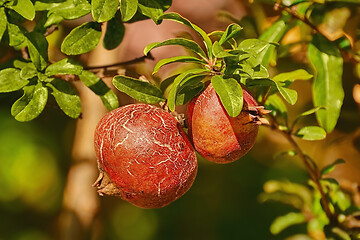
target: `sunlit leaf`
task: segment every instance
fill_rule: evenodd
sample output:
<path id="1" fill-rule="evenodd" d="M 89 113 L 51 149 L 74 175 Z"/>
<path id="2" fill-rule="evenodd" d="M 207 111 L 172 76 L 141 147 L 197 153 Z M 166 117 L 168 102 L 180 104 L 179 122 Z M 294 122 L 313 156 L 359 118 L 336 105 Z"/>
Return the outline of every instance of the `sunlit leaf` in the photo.
<path id="1" fill-rule="evenodd" d="M 138 0 L 120 0 L 120 9 L 121 13 L 122 21 L 126 22 L 130 20 L 135 14 L 138 8 Z"/>
<path id="2" fill-rule="evenodd" d="M 280 86 L 279 84 L 276 84 L 278 90 L 281 95 L 289 104 L 294 105 L 296 103 L 297 99 L 297 92 L 294 90 Z"/>
<path id="3" fill-rule="evenodd" d="M 165 13 L 158 19 L 161 20 L 166 19 L 176 21 L 185 25 L 191 28 L 196 31 L 203 40 L 206 48 L 207 49 L 207 53 L 209 58 L 212 59 L 212 42 L 211 40 L 204 30 L 192 23 L 187 19 L 176 13 Z"/>
<path id="4" fill-rule="evenodd" d="M 215 41 L 213 45 L 213 55 L 218 58 L 233 57 L 234 55 L 224 50 L 218 41 Z"/>
<path id="5" fill-rule="evenodd" d="M 6 92 L 10 92 L 18 90 L 22 88 L 29 83 L 29 81 L 20 77 L 20 70 L 13 68 L 7 68 L 0 71 L 0 92 L 2 93 Z"/>
<path id="6" fill-rule="evenodd" d="M 152 74 L 154 74 L 163 66 L 169 64 L 178 62 L 189 63 L 193 63 L 206 64 L 206 62 L 195 57 L 189 56 L 174 56 L 176 57 L 167 58 L 160 60 L 155 66 Z"/>
<path id="7" fill-rule="evenodd" d="M 35 16 L 35 9 L 33 3 L 32 4 L 31 0 L 15 0 L 17 1 L 12 1 L 16 4 L 14 5 L 9 5 L 9 7 L 18 13 L 26 19 L 31 20 L 33 20 Z"/>
<path id="8" fill-rule="evenodd" d="M 288 81 L 292 82 L 296 80 L 308 80 L 312 78 L 313 76 L 303 69 L 299 69 L 291 72 L 281 73 L 277 75 L 272 78 L 274 81 L 281 82 Z"/>
<path id="9" fill-rule="evenodd" d="M 63 2 L 59 5 L 57 5 L 50 9 L 49 13 L 48 11 L 48 16 L 52 16 L 52 15 L 61 17 L 64 19 L 69 19 L 67 20 L 75 19 L 79 18 L 91 12 L 91 4 L 86 0 L 75 0 L 71 1 L 65 1 Z"/>
<path id="10" fill-rule="evenodd" d="M 9 46 L 15 47 L 19 48 L 25 45 L 26 45 L 26 38 L 21 29 L 21 26 L 8 22 L 7 25 L 7 31 L 9 39 Z"/>
<path id="11" fill-rule="evenodd" d="M 320 35 L 315 35 L 308 48 L 308 57 L 316 72 L 313 85 L 313 99 L 315 107 L 323 106 L 327 109 L 321 109 L 315 113 L 319 123 L 327 132 L 331 132 L 335 127 L 340 114 L 340 112 L 344 97 L 344 91 L 342 87 L 343 60 L 339 50 L 335 45 Z"/>
<path id="12" fill-rule="evenodd" d="M 64 113 L 70 117 L 74 118 L 78 118 L 81 112 L 81 102 L 77 92 L 73 86 L 69 83 L 63 80 L 58 79 L 55 79 L 46 85 L 52 89 L 52 94 L 54 97 L 59 106 Z"/>
<path id="13" fill-rule="evenodd" d="M 45 73 L 48 76 L 66 74 L 71 74 L 80 75 L 83 69 L 83 68 L 79 63 L 72 59 L 66 58 L 52 64 L 46 68 Z"/>
<path id="14" fill-rule="evenodd" d="M 243 94 L 242 89 L 240 85 L 236 80 L 232 78 L 228 78 L 224 79 L 225 78 L 221 75 L 217 75 L 213 77 L 212 76 L 211 81 L 212 85 L 214 88 L 220 99 L 222 104 L 229 115 L 231 117 L 235 117 L 239 115 L 243 107 Z"/>
<path id="15" fill-rule="evenodd" d="M 91 3 L 91 9 L 92 15 L 95 21 L 98 22 L 103 22 L 108 21 L 113 18 L 117 10 L 117 8 L 119 5 L 119 0 L 92 0 Z"/>
<path id="16" fill-rule="evenodd" d="M 242 29 L 242 27 L 235 23 L 231 24 L 230 24 L 222 35 L 219 41 L 219 44 L 222 45 L 232 38 L 236 36 Z"/>
<path id="17" fill-rule="evenodd" d="M 12 105 L 11 112 L 12 116 L 17 120 L 21 122 L 30 121 L 37 117 L 43 110 L 46 104 L 48 96 L 48 91 L 46 87 L 43 87 L 41 83 L 36 84 L 38 85 L 33 85 L 22 88 L 24 89 L 24 95 L 20 98 Z"/>
<path id="18" fill-rule="evenodd" d="M 270 230 L 272 234 L 278 234 L 284 230 L 285 229 L 293 225 L 304 223 L 306 222 L 306 217 L 301 213 L 293 212 L 291 212 L 283 216 L 277 217 L 273 222 L 270 227 Z"/>
<path id="19" fill-rule="evenodd" d="M 206 59 L 206 56 L 204 52 L 199 45 L 195 42 L 194 41 L 182 38 L 175 38 L 177 39 L 172 39 L 166 40 L 162 42 L 155 42 L 150 44 L 146 46 L 144 50 L 144 54 L 147 55 L 149 51 L 150 51 L 155 48 L 168 45 L 177 45 L 182 46 L 189 49 L 203 58 Z"/>
<path id="20" fill-rule="evenodd" d="M 124 76 L 118 75 L 120 76 L 115 76 L 113 79 L 113 83 L 116 88 L 120 91 L 125 93 L 131 97 L 141 102 L 147 103 L 150 104 L 155 104 L 160 102 L 165 101 L 165 99 L 161 90 L 148 82 L 138 80 L 130 77 Z"/>
<path id="21" fill-rule="evenodd" d="M 195 69 L 191 69 L 182 73 L 175 78 L 173 83 L 170 89 L 168 96 L 167 103 L 170 110 L 173 111 L 175 110 L 176 99 L 179 89 L 180 91 L 180 86 L 184 81 L 189 80 L 190 80 L 192 76 L 202 74 L 203 74 L 207 71 L 205 69 L 201 69 L 193 68 Z"/>
<path id="22" fill-rule="evenodd" d="M 73 29 L 66 37 L 63 42 L 61 46 L 61 51 L 66 54 L 71 55 L 77 55 L 82 54 L 88 52 L 92 50 L 96 47 L 100 40 L 101 34 L 101 24 L 94 22 L 87 22 Z"/>
<path id="23" fill-rule="evenodd" d="M 0 8 L 0 42 L 6 30 L 7 26 L 7 18 L 5 12 L 5 8 L 1 7 Z"/>
<path id="24" fill-rule="evenodd" d="M 138 0 L 138 9 L 140 12 L 142 14 L 152 19 L 154 22 L 159 23 L 158 20 L 158 19 L 163 13 L 163 9 L 161 5 L 161 4 L 157 3 L 159 2 L 155 0 Z"/>
<path id="25" fill-rule="evenodd" d="M 48 43 L 45 37 L 41 34 L 37 32 L 31 32 L 26 35 L 28 40 L 27 43 L 30 56 L 31 59 L 34 64 L 38 70 L 43 70 L 46 68 L 48 61 L 47 48 L 48 50 Z"/>
<path id="26" fill-rule="evenodd" d="M 22 68 L 21 67 L 20 73 L 20 77 L 24 79 L 28 79 L 26 80 L 32 79 L 32 78 L 37 76 L 38 75 L 38 71 L 34 68 L 26 66 Z"/>
<path id="27" fill-rule="evenodd" d="M 324 175 L 330 173 L 334 170 L 336 165 L 345 163 L 345 160 L 343 159 L 338 159 L 336 160 L 331 164 L 324 167 L 321 171 L 321 175 Z"/>
<path id="28" fill-rule="evenodd" d="M 289 25 L 287 24 L 291 17 L 290 15 L 283 15 L 281 18 L 274 23 L 264 32 L 259 36 L 259 39 L 262 40 L 270 42 L 280 42 L 280 41 L 288 30 Z M 257 59 L 260 63 L 266 67 L 270 66 L 269 65 L 270 60 L 274 50 L 275 50 L 275 46 L 273 45 L 269 45 L 262 51 L 261 51 L 257 57 Z"/>
<path id="29" fill-rule="evenodd" d="M 294 135 L 305 140 L 321 140 L 325 138 L 326 138 L 326 133 L 324 129 L 320 127 L 316 126 L 307 126 L 298 130 Z"/>

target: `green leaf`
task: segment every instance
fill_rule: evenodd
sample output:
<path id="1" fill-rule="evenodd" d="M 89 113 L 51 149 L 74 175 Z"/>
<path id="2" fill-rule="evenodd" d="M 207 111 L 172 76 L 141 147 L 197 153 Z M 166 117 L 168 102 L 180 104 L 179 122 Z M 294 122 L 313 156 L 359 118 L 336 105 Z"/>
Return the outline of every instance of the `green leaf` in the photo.
<path id="1" fill-rule="evenodd" d="M 222 45 L 228 41 L 229 40 L 236 36 L 242 29 L 242 27 L 234 23 L 229 25 L 224 33 L 221 37 L 219 41 L 219 44 Z"/>
<path id="2" fill-rule="evenodd" d="M 318 107 L 314 108 L 313 108 L 309 110 L 304 112 L 297 116 L 293 123 L 293 126 L 302 118 L 304 117 L 315 113 L 319 110 L 325 108 L 321 106 Z"/>
<path id="3" fill-rule="evenodd" d="M 27 67 L 31 68 L 35 70 L 36 70 L 36 69 L 35 65 L 31 62 L 26 62 L 18 60 L 14 60 L 13 64 L 15 68 L 21 69 Z"/>
<path id="4" fill-rule="evenodd" d="M 43 87 L 41 83 L 36 84 L 38 85 L 33 85 L 24 87 L 24 95 L 17 100 L 12 106 L 11 111 L 12 116 L 17 120 L 21 122 L 30 121 L 37 117 L 43 110 L 46 104 L 48 96 L 48 91 L 46 87 Z"/>
<path id="5" fill-rule="evenodd" d="M 138 9 L 140 13 L 146 16 L 151 18 L 155 23 L 159 23 L 158 19 L 162 14 L 163 16 L 163 10 L 161 5 L 155 0 L 138 0 Z"/>
<path id="6" fill-rule="evenodd" d="M 268 97 L 265 103 L 265 107 L 267 110 L 271 110 L 271 114 L 275 117 L 280 117 L 284 119 L 286 122 L 287 118 L 287 108 L 283 101 L 279 96 L 274 94 Z"/>
<path id="7" fill-rule="evenodd" d="M 117 10 L 117 8 L 119 5 L 119 1 L 117 0 L 92 0 L 91 3 L 91 9 L 92 15 L 95 21 L 98 22 L 103 22 L 108 21 L 113 18 Z"/>
<path id="8" fill-rule="evenodd" d="M 171 76 L 167 78 L 162 81 L 161 80 L 160 87 L 161 90 L 164 94 L 166 90 L 174 81 L 180 74 L 176 74 L 176 75 Z"/>
<path id="9" fill-rule="evenodd" d="M 13 68 L 7 68 L 0 71 L 0 92 L 2 93 L 6 92 L 10 92 L 18 90 L 22 88 L 30 82 L 20 77 L 20 70 Z"/>
<path id="10" fill-rule="evenodd" d="M 69 74 L 80 75 L 83 69 L 83 68 L 79 63 L 72 59 L 66 58 L 52 64 L 46 68 L 45 73 L 47 76 L 58 75 Z"/>
<path id="11" fill-rule="evenodd" d="M 338 236 L 341 240 L 350 240 L 354 239 L 349 235 L 349 233 L 338 227 L 334 227 L 331 229 L 332 233 L 333 233 Z"/>
<path id="12" fill-rule="evenodd" d="M 187 19 L 176 13 L 164 13 L 158 20 L 160 21 L 164 19 L 172 20 L 183 24 L 191 28 L 196 31 L 203 40 L 206 48 L 207 49 L 207 53 L 209 58 L 212 59 L 212 42 L 211 40 L 204 30 L 194 24 L 193 24 Z"/>
<path id="13" fill-rule="evenodd" d="M 36 77 L 38 74 L 38 70 L 37 72 L 36 68 L 32 68 L 32 67 L 25 66 L 24 68 L 21 68 L 20 75 L 20 77 L 24 79 L 29 79 L 27 80 L 34 78 L 32 77 Z"/>
<path id="14" fill-rule="evenodd" d="M 177 45 L 182 46 L 189 49 L 203 58 L 206 59 L 206 56 L 204 52 L 199 45 L 195 42 L 194 41 L 182 38 L 177 38 L 173 39 L 169 39 L 162 42 L 155 42 L 150 44 L 146 46 L 144 50 L 144 54 L 147 55 L 149 51 L 150 51 L 155 48 L 168 45 Z"/>
<path id="15" fill-rule="evenodd" d="M 61 51 L 66 54 L 71 55 L 77 55 L 82 54 L 88 52 L 92 50 L 96 47 L 100 40 L 101 34 L 101 24 L 94 22 L 87 22 L 73 29 L 65 38 L 61 46 Z"/>
<path id="16" fill-rule="evenodd" d="M 217 75 L 213 77 L 212 77 L 211 81 L 212 85 L 214 88 L 220 99 L 222 104 L 230 117 L 235 117 L 239 115 L 243 107 L 243 94 L 242 89 L 240 85 L 235 79 L 231 78 L 223 79 L 225 78 L 221 75 Z"/>
<path id="17" fill-rule="evenodd" d="M 313 76 L 303 69 L 299 69 L 291 72 L 281 73 L 273 77 L 273 80 L 279 82 L 289 81 L 292 82 L 296 80 L 308 80 L 312 78 Z"/>
<path id="18" fill-rule="evenodd" d="M 200 81 L 205 77 L 203 76 L 196 76 L 192 78 L 198 78 L 198 79 L 196 83 L 188 84 L 183 84 L 185 85 L 178 91 L 176 99 L 176 105 L 183 105 L 187 103 L 200 93 L 203 89 L 204 88 L 204 84 Z"/>
<path id="19" fill-rule="evenodd" d="M 48 13 L 48 16 L 54 15 L 62 17 L 62 18 L 70 20 L 79 18 L 86 15 L 91 12 L 91 7 L 90 3 L 86 0 L 70 0 L 62 2 L 60 5 L 53 7 Z"/>
<path id="20" fill-rule="evenodd" d="M 218 41 L 215 41 L 213 45 L 213 55 L 218 58 L 233 57 L 234 57 L 234 55 L 224 50 Z"/>
<path id="21" fill-rule="evenodd" d="M 120 0 L 120 9 L 121 13 L 122 21 L 125 22 L 129 21 L 135 14 L 138 8 L 138 0 Z"/>
<path id="22" fill-rule="evenodd" d="M 148 82 L 141 81 L 130 77 L 124 76 L 118 75 L 120 76 L 115 76 L 113 79 L 113 85 L 120 91 L 141 102 L 147 103 L 150 104 L 155 104 L 160 102 L 165 101 L 162 91 L 158 88 Z"/>
<path id="23" fill-rule="evenodd" d="M 113 18 L 107 23 L 106 32 L 104 37 L 103 44 L 104 48 L 108 50 L 111 50 L 115 48 L 122 42 L 125 32 L 125 27 L 124 25 L 119 18 L 115 17 Z"/>
<path id="24" fill-rule="evenodd" d="M 316 72 L 313 85 L 313 101 L 315 107 L 323 106 L 327 109 L 321 109 L 315 113 L 319 123 L 327 132 L 331 132 L 335 127 L 339 117 L 344 97 L 344 91 L 342 85 L 343 59 L 339 50 L 335 45 L 320 35 L 315 35 L 308 47 L 308 57 Z"/>
<path id="25" fill-rule="evenodd" d="M 160 60 L 155 66 L 152 74 L 154 74 L 163 66 L 169 64 L 178 62 L 189 63 L 193 63 L 206 64 L 206 62 L 195 57 L 189 56 L 176 56 L 174 57 L 168 58 Z"/>
<path id="26" fill-rule="evenodd" d="M 283 15 L 281 18 L 271 25 L 272 26 L 265 31 L 265 32 L 260 35 L 259 39 L 262 40 L 270 42 L 280 42 L 280 41 L 288 30 L 288 23 L 292 16 L 288 15 Z M 274 50 L 275 50 L 275 46 L 273 45 L 269 45 L 262 51 L 261 51 L 257 57 L 257 60 L 263 65 L 267 68 L 269 65 L 270 60 Z"/>
<path id="27" fill-rule="evenodd" d="M 7 17 L 5 13 L 5 8 L 1 7 L 0 8 L 0 42 L 6 30 L 7 26 Z"/>
<path id="28" fill-rule="evenodd" d="M 193 76 L 205 73 L 207 71 L 204 69 L 199 69 L 195 68 L 186 71 L 182 73 L 175 78 L 173 83 L 170 89 L 168 96 L 167 103 L 170 110 L 173 111 L 175 110 L 176 99 L 181 85 L 184 84 L 184 81 L 189 80 L 191 80 Z"/>
<path id="29" fill-rule="evenodd" d="M 335 160 L 332 164 L 328 165 L 323 168 L 322 168 L 321 172 L 321 176 L 325 175 L 326 174 L 330 173 L 334 170 L 336 165 L 340 164 L 344 164 L 345 162 L 345 160 L 343 159 L 339 159 Z"/>
<path id="30" fill-rule="evenodd" d="M 254 63 L 254 66 L 260 64 L 262 59 L 259 59 L 258 58 L 262 52 L 266 50 L 269 46 L 275 44 L 270 42 L 258 39 L 245 39 L 239 44 L 237 49 L 245 52 L 250 54 L 255 58 L 257 59 Z"/>
<path id="31" fill-rule="evenodd" d="M 8 5 L 8 7 L 12 9 L 18 13 L 26 19 L 31 20 L 33 20 L 35 16 L 35 8 L 31 0 L 17 0 L 13 2 L 16 4 L 14 5 Z"/>
<path id="32" fill-rule="evenodd" d="M 20 27 L 20 26 L 8 22 L 7 27 L 9 39 L 9 46 L 21 48 L 23 46 L 26 40 L 25 36 L 22 31 Z"/>
<path id="33" fill-rule="evenodd" d="M 56 101 L 63 112 L 70 117 L 74 118 L 78 118 L 80 116 L 81 110 L 81 102 L 77 92 L 73 86 L 69 83 L 63 80 L 59 79 L 54 79 L 54 80 L 47 84 L 46 86 L 47 86 L 53 90 L 52 93 Z"/>
<path id="34" fill-rule="evenodd" d="M 293 225 L 304 223 L 305 223 L 307 219 L 306 218 L 302 213 L 292 212 L 289 213 L 283 216 L 277 217 L 271 225 L 270 228 L 271 233 L 275 235 L 280 233 L 281 232 L 285 229 Z"/>
<path id="35" fill-rule="evenodd" d="M 316 126 L 307 126 L 298 130 L 294 135 L 305 140 L 321 140 L 326 138 L 326 133 L 324 129 L 320 127 Z"/>
<path id="36" fill-rule="evenodd" d="M 81 74 L 82 75 L 79 75 L 80 79 L 84 84 L 86 86 L 91 89 L 94 93 L 100 97 L 105 107 L 110 111 L 120 106 L 119 105 L 118 99 L 115 93 L 98 77 L 93 73 L 89 71 L 83 70 Z"/>
<path id="37" fill-rule="evenodd" d="M 282 97 L 290 104 L 293 105 L 296 103 L 297 99 L 297 92 L 294 90 L 287 88 L 283 87 L 276 83 L 277 88 Z"/>
<path id="38" fill-rule="evenodd" d="M 47 53 L 48 47 L 48 43 L 44 35 L 40 33 L 36 32 L 31 32 L 26 35 L 27 37 L 27 43 L 30 57 L 32 61 L 38 70 L 40 71 L 45 69 L 47 65 L 48 61 L 48 57 Z"/>

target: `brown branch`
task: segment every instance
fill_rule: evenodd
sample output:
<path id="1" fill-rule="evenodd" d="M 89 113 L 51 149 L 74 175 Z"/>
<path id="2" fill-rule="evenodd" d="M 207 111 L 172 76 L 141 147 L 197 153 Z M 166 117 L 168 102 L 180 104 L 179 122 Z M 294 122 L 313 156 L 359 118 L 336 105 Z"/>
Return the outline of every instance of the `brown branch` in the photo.
<path id="1" fill-rule="evenodd" d="M 45 37 L 49 36 L 51 34 L 55 31 L 58 30 L 58 26 L 54 25 L 53 25 L 48 28 L 47 29 L 45 33 L 44 34 Z"/>
<path id="2" fill-rule="evenodd" d="M 313 31 L 321 35 L 327 39 L 331 42 L 335 44 L 337 48 L 341 51 L 343 55 L 347 56 L 351 61 L 355 63 L 359 63 L 358 59 L 354 57 L 355 54 L 353 50 L 348 50 L 350 51 L 345 50 L 336 42 L 329 39 L 324 32 L 323 32 L 313 23 L 307 18 L 302 16 L 298 14 L 295 10 L 283 5 L 282 6 L 279 1 L 274 4 L 274 10 L 276 11 L 281 10 L 279 11 L 284 11 L 288 13 L 294 18 L 304 23 L 310 27 Z"/>
<path id="3" fill-rule="evenodd" d="M 320 182 L 320 175 L 319 171 L 315 168 L 313 168 L 308 160 L 308 156 L 304 153 L 289 131 L 283 130 L 279 128 L 279 125 L 275 118 L 271 115 L 268 117 L 270 117 L 272 125 L 272 129 L 274 129 L 280 132 L 288 141 L 294 148 L 295 149 L 306 168 L 312 181 L 314 182 L 321 196 L 321 203 L 326 214 L 329 220 L 329 221 L 333 223 L 337 221 L 337 220 L 336 216 L 332 213 L 329 207 L 329 204 L 323 189 Z"/>
<path id="4" fill-rule="evenodd" d="M 88 66 L 83 68 L 86 70 L 92 70 L 101 69 L 105 69 L 113 67 L 129 65 L 134 64 L 141 62 L 143 62 L 147 59 L 154 60 L 154 57 L 153 57 L 150 52 L 148 55 L 140 57 L 127 61 L 120 62 L 108 65 L 92 66 Z"/>

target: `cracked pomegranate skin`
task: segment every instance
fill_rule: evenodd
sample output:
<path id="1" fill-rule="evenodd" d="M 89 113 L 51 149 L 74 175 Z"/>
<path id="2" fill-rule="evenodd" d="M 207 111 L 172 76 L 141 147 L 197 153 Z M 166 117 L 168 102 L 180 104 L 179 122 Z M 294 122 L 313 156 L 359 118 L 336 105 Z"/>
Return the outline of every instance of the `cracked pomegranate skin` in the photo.
<path id="1" fill-rule="evenodd" d="M 121 198 L 139 207 L 146 208 L 157 208 L 165 206 L 182 196 L 191 186 L 195 178 L 197 171 L 197 163 L 195 151 L 192 146 L 186 135 L 177 121 L 171 114 L 157 107 L 145 104 L 130 104 L 114 110 L 105 115 L 101 120 L 98 125 L 95 132 L 95 148 L 99 164 L 119 190 Z"/>
<path id="2" fill-rule="evenodd" d="M 255 143 L 258 131 L 258 126 L 247 111 L 243 111 L 236 117 L 230 117 L 222 105 L 221 102 L 212 85 L 210 84 L 203 92 L 189 103 L 188 108 L 189 134 L 195 148 L 201 156 L 210 161 L 217 163 L 229 163 L 237 160 L 243 156 L 252 148 Z M 249 93 L 243 90 L 244 102 L 244 110 L 249 106 L 257 106 L 256 102 Z"/>

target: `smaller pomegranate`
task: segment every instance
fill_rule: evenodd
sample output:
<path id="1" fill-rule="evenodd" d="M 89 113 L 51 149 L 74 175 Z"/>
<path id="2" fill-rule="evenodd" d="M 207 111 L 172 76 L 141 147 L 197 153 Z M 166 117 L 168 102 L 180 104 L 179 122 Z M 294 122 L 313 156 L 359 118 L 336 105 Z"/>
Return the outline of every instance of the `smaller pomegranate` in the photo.
<path id="1" fill-rule="evenodd" d="M 187 112 L 188 116 L 189 130 L 190 138 L 199 154 L 208 160 L 217 163 L 229 163 L 237 160 L 247 153 L 251 149 L 255 143 L 258 131 L 259 125 L 263 119 L 259 116 L 268 112 L 258 105 L 255 100 L 247 91 L 243 90 L 244 103 L 242 112 L 236 117 L 230 117 L 222 105 L 221 101 L 211 83 L 207 88 L 198 96 L 189 103 Z"/>
<path id="2" fill-rule="evenodd" d="M 132 104 L 111 111 L 102 118 L 95 131 L 95 148 L 98 159 L 100 174 L 95 184 L 100 195 L 115 195 L 137 206 L 144 208 L 157 208 L 165 206 L 176 200 L 188 191 L 194 181 L 197 171 L 197 162 L 195 152 L 189 140 L 177 121 L 171 114 L 155 106 L 144 104 Z"/>

